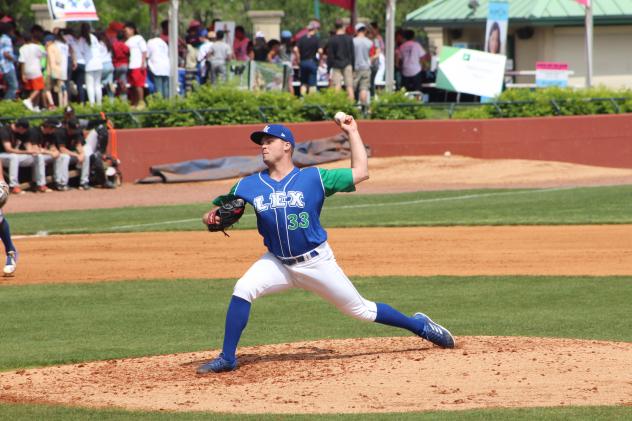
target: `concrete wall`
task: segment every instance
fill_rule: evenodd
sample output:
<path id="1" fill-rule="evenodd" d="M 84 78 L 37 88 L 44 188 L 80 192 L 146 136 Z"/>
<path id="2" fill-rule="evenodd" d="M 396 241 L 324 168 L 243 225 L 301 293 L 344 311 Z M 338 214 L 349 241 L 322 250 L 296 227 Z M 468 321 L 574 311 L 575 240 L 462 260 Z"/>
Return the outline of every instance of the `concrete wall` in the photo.
<path id="1" fill-rule="evenodd" d="M 365 143 L 371 146 L 375 157 L 442 154 L 446 151 L 456 154 L 487 159 L 505 158 L 518 159 L 550 160 L 613 167 L 632 168 L 632 114 L 627 115 L 563 117 L 452 121 L 361 121 L 359 125 Z M 132 181 L 149 175 L 149 167 L 153 165 L 199 159 L 236 155 L 256 155 L 259 151 L 258 146 L 249 140 L 249 135 L 252 131 L 262 129 L 262 124 L 237 126 L 216 126 L 152 129 L 130 129 L 118 131 L 118 148 L 125 180 Z M 298 142 L 338 134 L 338 128 L 331 122 L 289 124 Z"/>

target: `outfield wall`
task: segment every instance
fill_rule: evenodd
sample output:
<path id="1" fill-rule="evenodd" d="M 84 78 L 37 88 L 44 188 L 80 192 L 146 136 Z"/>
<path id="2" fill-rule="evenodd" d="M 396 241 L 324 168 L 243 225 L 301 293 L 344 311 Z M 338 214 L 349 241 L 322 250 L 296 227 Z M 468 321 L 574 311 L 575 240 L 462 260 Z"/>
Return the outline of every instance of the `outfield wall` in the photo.
<path id="1" fill-rule="evenodd" d="M 479 120 L 439 120 L 387 121 L 364 120 L 359 123 L 363 139 L 373 149 L 373 156 L 380 157 L 410 155 L 437 155 L 449 151 L 454 154 L 491 159 L 501 158 L 558 161 L 611 167 L 632 168 L 632 114 L 620 115 L 556 117 Z M 125 180 L 130 181 L 149 175 L 149 166 L 195 159 L 212 158 L 235 155 L 254 155 L 258 153 L 258 147 L 248 139 L 252 131 L 263 128 L 263 124 L 233 126 L 205 126 L 174 128 L 128 129 L 118 131 L 118 149 Z M 338 133 L 339 128 L 332 122 L 289 123 L 297 141 L 327 137 Z"/>

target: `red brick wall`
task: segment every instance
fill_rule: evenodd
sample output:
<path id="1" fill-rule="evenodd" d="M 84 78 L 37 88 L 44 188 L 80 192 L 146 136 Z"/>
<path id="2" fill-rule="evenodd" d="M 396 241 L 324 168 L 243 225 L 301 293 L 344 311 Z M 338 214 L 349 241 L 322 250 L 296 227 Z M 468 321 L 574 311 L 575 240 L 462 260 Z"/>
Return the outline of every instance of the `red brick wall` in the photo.
<path id="1" fill-rule="evenodd" d="M 374 156 L 390 156 L 442 154 L 446 151 L 456 154 L 481 158 L 510 158 L 560 161 L 613 167 L 632 168 L 632 114 L 623 115 L 531 118 L 520 119 L 421 121 L 360 121 L 359 125 L 365 143 L 371 146 Z M 176 128 L 118 130 L 118 148 L 125 180 L 131 181 L 149 175 L 149 166 L 194 159 L 212 158 L 234 155 L 254 155 L 258 153 L 258 147 L 248 139 L 252 131 L 263 128 L 263 124 L 235 126 L 208 126 Z M 333 122 L 289 123 L 297 141 L 326 137 L 338 133 L 338 128 Z"/>

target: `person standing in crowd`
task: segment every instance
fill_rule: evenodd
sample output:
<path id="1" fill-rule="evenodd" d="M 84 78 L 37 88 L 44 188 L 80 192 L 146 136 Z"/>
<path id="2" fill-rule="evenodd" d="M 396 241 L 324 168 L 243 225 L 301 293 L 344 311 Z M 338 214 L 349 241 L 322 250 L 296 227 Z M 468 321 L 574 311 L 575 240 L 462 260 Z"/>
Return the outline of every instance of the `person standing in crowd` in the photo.
<path id="1" fill-rule="evenodd" d="M 210 76 L 212 84 L 216 84 L 221 77 L 222 82 L 227 82 L 227 64 L 233 57 L 232 50 L 230 46 L 224 41 L 225 33 L 222 29 L 216 32 L 216 41 L 213 43 L 210 54 Z"/>
<path id="2" fill-rule="evenodd" d="M 241 61 L 249 61 L 248 48 L 250 40 L 247 36 L 246 38 L 245 30 L 243 26 L 235 26 L 235 38 L 233 43 L 233 47 L 234 55 L 235 59 Z"/>
<path id="3" fill-rule="evenodd" d="M 129 48 L 130 53 L 128 78 L 132 94 L 131 101 L 132 107 L 144 108 L 144 91 L 146 80 L 147 45 L 143 37 L 139 35 L 136 26 L 132 21 L 125 24 L 126 44 Z"/>
<path id="4" fill-rule="evenodd" d="M 83 55 L 83 50 L 80 50 L 73 28 L 66 28 L 64 37 L 70 48 L 72 59 L 72 71 L 71 78 L 75 86 L 77 99 L 81 103 L 85 103 L 86 92 L 85 87 L 85 58 Z"/>
<path id="5" fill-rule="evenodd" d="M 372 43 L 366 36 L 366 25 L 362 23 L 358 23 L 355 28 L 356 30 L 356 36 L 353 40 L 354 48 L 354 61 L 355 65 L 354 72 L 354 91 L 358 91 L 359 102 L 364 105 L 368 105 L 368 97 L 370 86 L 371 68 L 370 51 L 372 47 Z"/>
<path id="6" fill-rule="evenodd" d="M 271 39 L 267 44 L 268 52 L 266 61 L 272 63 L 281 64 L 282 62 L 280 55 L 281 44 L 279 40 Z"/>
<path id="7" fill-rule="evenodd" d="M 101 84 L 105 86 L 108 95 L 111 101 L 113 99 L 115 92 L 114 77 L 113 52 L 113 47 L 109 37 L 107 36 L 105 32 L 100 32 L 96 35 L 99 42 L 99 49 L 102 65 Z"/>
<path id="8" fill-rule="evenodd" d="M 123 30 L 117 32 L 116 39 L 112 44 L 112 61 L 114 68 L 114 82 L 117 87 L 116 95 L 120 97 L 124 100 L 127 100 L 127 76 L 129 63 L 130 51 L 129 47 L 125 43 L 125 34 Z"/>
<path id="9" fill-rule="evenodd" d="M 396 60 L 401 60 L 402 86 L 408 91 L 421 91 L 423 63 L 428 57 L 427 53 L 419 43 L 415 39 L 415 32 L 412 30 L 405 30 L 403 34 L 405 41 L 399 48 L 399 54 L 396 54 Z"/>
<path id="10" fill-rule="evenodd" d="M 371 68 L 371 95 L 375 96 L 375 89 L 376 85 L 384 86 L 385 80 L 385 43 L 381 34 L 378 23 L 377 21 L 372 21 L 369 26 L 367 34 L 372 41 L 373 42 Z"/>
<path id="11" fill-rule="evenodd" d="M 101 75 L 103 67 L 101 53 L 98 40 L 95 35 L 91 32 L 90 24 L 86 23 L 82 23 L 80 29 L 80 35 L 77 42 L 77 47 L 83 56 L 85 61 L 85 78 L 88 97 L 90 105 L 96 104 L 100 106 L 102 102 L 102 94 Z"/>
<path id="12" fill-rule="evenodd" d="M 264 33 L 261 31 L 257 31 L 253 45 L 254 61 L 267 61 L 268 57 L 268 52 L 269 52 L 267 44 Z"/>
<path id="13" fill-rule="evenodd" d="M 47 33 L 44 37 L 44 45 L 45 49 L 44 51 L 46 66 L 43 71 L 43 75 L 45 83 L 45 88 L 43 92 L 45 106 L 50 110 L 55 110 L 55 104 L 52 93 L 55 89 L 56 80 L 53 74 L 53 70 L 59 63 L 61 59 L 61 54 L 55 42 L 56 36 L 51 33 Z M 58 72 L 55 76 L 59 76 Z"/>
<path id="14" fill-rule="evenodd" d="M 31 111 L 39 111 L 39 107 L 35 105 L 39 102 L 41 92 L 44 88 L 44 82 L 41 65 L 41 59 L 43 55 L 39 45 L 34 42 L 30 34 L 26 33 L 23 36 L 25 43 L 20 49 L 19 61 L 21 66 L 21 72 L 24 89 L 29 92 L 29 97 L 23 100 L 23 104 Z"/>
<path id="15" fill-rule="evenodd" d="M 401 28 L 397 28 L 395 32 L 395 42 L 394 65 L 395 66 L 394 73 L 394 79 L 396 85 L 396 89 L 399 90 L 402 88 L 401 77 L 402 79 L 401 70 L 401 60 L 399 60 L 400 54 L 400 46 L 405 42 L 404 35 L 404 30 Z"/>
<path id="16" fill-rule="evenodd" d="M 301 95 L 316 92 L 317 88 L 317 83 L 318 61 L 317 54 L 322 53 L 317 35 L 321 25 L 316 21 L 310 21 L 307 27 L 307 34 L 299 39 L 294 50 L 299 63 L 300 71 L 301 88 L 300 89 Z"/>
<path id="17" fill-rule="evenodd" d="M 331 70 L 332 84 L 335 91 L 341 90 L 344 83 L 347 94 L 350 100 L 354 100 L 353 75 L 354 60 L 355 56 L 353 38 L 345 33 L 344 24 L 341 19 L 337 19 L 334 26 L 335 34 L 329 40 L 327 47 L 327 57 L 328 65 Z"/>
<path id="18" fill-rule="evenodd" d="M 47 49 L 48 57 L 49 73 L 51 77 L 52 91 L 57 95 L 57 103 L 59 107 L 65 107 L 68 102 L 67 83 L 69 71 L 70 53 L 69 48 L 59 30 L 54 37 L 54 44 Z"/>
<path id="19" fill-rule="evenodd" d="M 292 33 L 288 30 L 283 30 L 281 33 L 280 47 L 279 52 L 279 56 L 282 63 L 292 66 L 292 48 L 293 50 L 292 41 Z"/>
<path id="20" fill-rule="evenodd" d="M 164 98 L 169 98 L 169 82 L 170 68 L 169 49 L 167 43 L 159 36 L 151 39 L 147 42 L 147 55 L 149 74 L 153 81 L 156 93 L 158 93 Z M 161 28 L 163 33 L 168 33 L 168 20 L 161 21 Z"/>
<path id="21" fill-rule="evenodd" d="M 198 30 L 199 44 L 197 51 L 197 58 L 196 56 L 197 65 L 201 79 L 200 83 L 203 84 L 210 82 L 210 78 L 209 74 L 210 70 L 210 65 L 208 64 L 208 60 L 210 57 L 210 51 L 214 41 L 211 41 L 210 37 L 214 39 L 216 35 L 214 32 L 209 33 L 205 28 Z"/>
<path id="22" fill-rule="evenodd" d="M 19 119 L 14 123 L 7 125 L 0 126 L 0 161 L 4 167 L 9 169 L 9 183 L 11 194 L 20 194 L 24 193 L 19 186 L 19 168 L 31 166 L 34 170 L 33 162 L 34 163 L 30 148 L 29 131 L 29 124 L 27 120 L 23 119 Z"/>
<path id="23" fill-rule="evenodd" d="M 18 86 L 17 74 L 15 66 L 16 60 L 14 53 L 13 45 L 10 35 L 10 25 L 5 22 L 0 22 L 0 73 L 7 86 L 7 88 L 3 99 L 15 100 Z"/>

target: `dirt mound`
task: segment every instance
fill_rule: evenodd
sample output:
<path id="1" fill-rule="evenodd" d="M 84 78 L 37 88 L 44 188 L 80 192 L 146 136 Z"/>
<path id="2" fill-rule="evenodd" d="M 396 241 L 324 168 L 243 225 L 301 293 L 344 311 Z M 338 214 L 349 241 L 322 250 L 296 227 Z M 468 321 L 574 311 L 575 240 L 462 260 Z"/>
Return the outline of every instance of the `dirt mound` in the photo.
<path id="1" fill-rule="evenodd" d="M 0 373 L 0 402 L 43 402 L 77 406 L 99 407 L 114 406 L 128 409 L 254 413 L 338 413 L 446 410 L 475 408 L 586 405 L 628 405 L 632 403 L 632 366 L 629 358 L 632 351 L 632 344 L 583 340 L 515 337 L 459 337 L 457 350 L 442 350 L 414 337 L 331 340 L 241 348 L 239 371 L 198 377 L 195 373 L 196 365 L 216 355 L 215 351 L 123 359 Z"/>
<path id="2" fill-rule="evenodd" d="M 559 162 L 502 159 L 487 160 L 457 156 L 419 156 L 412 157 L 370 158 L 369 163 L 371 178 L 358 186 L 358 191 L 365 194 L 406 192 L 428 190 L 487 188 L 588 186 L 597 185 L 632 184 L 632 170 L 581 165 Z M 209 202 L 216 196 L 227 193 L 236 180 L 222 180 L 209 182 L 147 185 L 137 185 L 128 183 L 116 190 L 95 189 L 88 191 L 57 192 L 43 195 L 31 193 L 13 196 L 5 208 L 10 212 L 57 211 L 61 210 L 180 204 Z M 349 161 L 339 161 L 320 166 L 324 168 L 349 167 Z"/>

